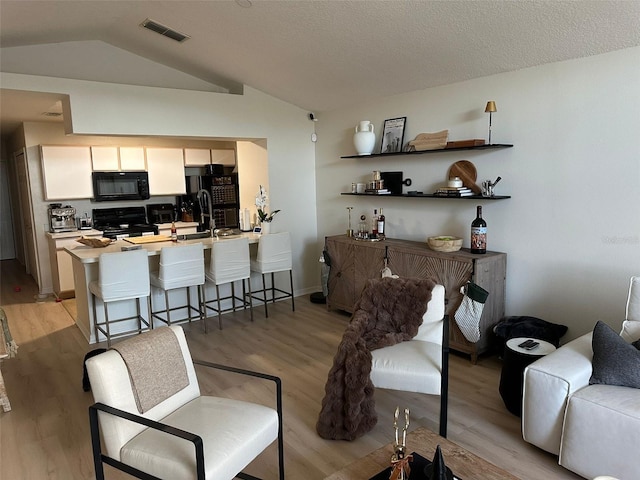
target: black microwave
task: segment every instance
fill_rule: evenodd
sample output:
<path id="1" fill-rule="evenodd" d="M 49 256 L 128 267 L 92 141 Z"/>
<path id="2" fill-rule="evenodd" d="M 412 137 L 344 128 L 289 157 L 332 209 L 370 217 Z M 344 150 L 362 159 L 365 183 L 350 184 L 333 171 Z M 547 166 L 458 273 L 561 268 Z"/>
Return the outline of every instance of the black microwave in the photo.
<path id="1" fill-rule="evenodd" d="M 98 172 L 94 171 L 92 174 L 94 201 L 144 200 L 150 198 L 148 177 L 148 173 L 144 171 L 111 172 Z"/>

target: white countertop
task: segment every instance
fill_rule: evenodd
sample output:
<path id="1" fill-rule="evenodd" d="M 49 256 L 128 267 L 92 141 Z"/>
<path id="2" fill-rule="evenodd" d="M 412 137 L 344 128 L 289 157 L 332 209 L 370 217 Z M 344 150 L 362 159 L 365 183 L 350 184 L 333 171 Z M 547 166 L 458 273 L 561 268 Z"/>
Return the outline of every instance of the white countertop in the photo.
<path id="1" fill-rule="evenodd" d="M 205 238 L 180 241 L 175 243 L 170 241 L 157 242 L 139 245 L 141 248 L 147 251 L 149 256 L 159 255 L 162 248 L 187 244 L 202 243 L 205 250 L 211 248 L 212 243 L 244 237 L 248 239 L 249 244 L 258 243 L 261 234 L 247 233 L 242 233 L 241 235 L 215 238 Z M 78 260 L 82 263 L 96 263 L 101 253 L 108 253 L 119 252 L 123 246 L 133 246 L 133 244 L 123 240 L 118 240 L 103 248 L 95 248 L 82 245 L 64 249 L 72 256 L 72 258 Z"/>
<path id="2" fill-rule="evenodd" d="M 87 230 L 79 230 L 67 232 L 54 233 L 50 232 L 45 232 L 46 235 L 53 239 L 73 238 L 75 237 L 79 238 L 82 236 L 101 236 L 103 232 L 93 229 L 89 229 Z"/>

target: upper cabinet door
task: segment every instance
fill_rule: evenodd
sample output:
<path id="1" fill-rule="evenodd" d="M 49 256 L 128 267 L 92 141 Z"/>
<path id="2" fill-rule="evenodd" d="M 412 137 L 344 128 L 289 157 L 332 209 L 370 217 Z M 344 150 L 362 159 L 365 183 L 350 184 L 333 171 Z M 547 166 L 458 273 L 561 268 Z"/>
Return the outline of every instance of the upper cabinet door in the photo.
<path id="1" fill-rule="evenodd" d="M 211 149 L 211 164 L 221 164 L 225 166 L 236 166 L 236 159 L 235 150 L 231 149 Z"/>
<path id="2" fill-rule="evenodd" d="M 89 146 L 51 146 L 41 145 L 40 149 L 44 186 L 44 192 L 45 200 L 63 200 L 89 198 L 93 197 L 92 178 L 92 168 L 91 151 Z"/>
<path id="3" fill-rule="evenodd" d="M 147 170 L 145 159 L 144 147 L 119 147 L 120 159 L 120 170 L 127 171 L 143 171 Z"/>
<path id="4" fill-rule="evenodd" d="M 209 149 L 195 148 L 184 148 L 184 166 L 202 166 L 211 164 L 211 152 Z"/>
<path id="5" fill-rule="evenodd" d="M 186 194 L 183 148 L 147 148 L 146 153 L 149 182 L 150 195 L 177 195 Z"/>
<path id="6" fill-rule="evenodd" d="M 119 170 L 118 146 L 91 146 L 91 155 L 93 170 L 96 171 L 115 171 Z"/>

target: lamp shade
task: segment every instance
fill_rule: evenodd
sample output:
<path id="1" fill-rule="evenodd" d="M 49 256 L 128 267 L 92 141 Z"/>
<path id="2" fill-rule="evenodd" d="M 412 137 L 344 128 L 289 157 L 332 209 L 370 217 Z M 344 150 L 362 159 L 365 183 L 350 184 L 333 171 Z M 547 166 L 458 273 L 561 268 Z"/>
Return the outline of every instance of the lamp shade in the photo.
<path id="1" fill-rule="evenodd" d="M 497 111 L 495 101 L 488 101 L 486 105 L 485 112 L 486 113 L 492 113 Z"/>

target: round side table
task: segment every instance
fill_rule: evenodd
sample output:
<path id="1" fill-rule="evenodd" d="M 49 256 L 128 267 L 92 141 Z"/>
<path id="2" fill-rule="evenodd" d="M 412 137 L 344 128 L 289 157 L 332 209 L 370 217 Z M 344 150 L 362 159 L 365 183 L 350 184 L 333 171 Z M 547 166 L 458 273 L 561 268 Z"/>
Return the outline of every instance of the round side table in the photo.
<path id="1" fill-rule="evenodd" d="M 556 350 L 554 345 L 546 341 L 528 337 L 519 337 L 509 339 L 506 343 L 503 358 L 503 363 L 500 380 L 499 391 L 502 398 L 507 409 L 514 415 L 521 416 L 523 383 L 523 377 L 525 368 L 536 360 Z M 518 346 L 520 344 L 529 339 L 540 343 L 535 349 L 527 350 Z"/>

